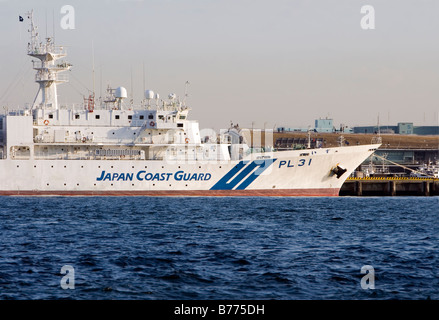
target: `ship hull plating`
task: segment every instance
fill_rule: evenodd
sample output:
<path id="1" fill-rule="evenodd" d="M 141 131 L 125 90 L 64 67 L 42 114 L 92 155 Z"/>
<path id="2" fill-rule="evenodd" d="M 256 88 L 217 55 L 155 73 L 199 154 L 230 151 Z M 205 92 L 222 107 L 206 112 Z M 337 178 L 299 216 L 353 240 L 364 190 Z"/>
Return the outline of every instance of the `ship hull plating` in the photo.
<path id="1" fill-rule="evenodd" d="M 0 161 L 0 176 L 1 182 L 0 195 L 83 196 L 337 196 L 342 185 L 351 172 L 357 168 L 379 145 L 364 145 L 360 146 L 300 150 L 253 154 L 241 160 L 231 161 L 200 161 L 110 160 L 22 160 L 4 159 Z M 339 165 L 347 171 L 338 177 L 335 170 Z"/>

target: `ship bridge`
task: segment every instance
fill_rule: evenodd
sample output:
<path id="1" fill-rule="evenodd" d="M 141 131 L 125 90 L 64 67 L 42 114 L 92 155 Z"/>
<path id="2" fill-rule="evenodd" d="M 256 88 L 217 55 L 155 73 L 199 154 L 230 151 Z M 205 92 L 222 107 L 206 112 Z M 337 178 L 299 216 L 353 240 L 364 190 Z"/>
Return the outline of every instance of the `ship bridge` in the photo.
<path id="1" fill-rule="evenodd" d="M 21 160 L 34 159 L 38 160 L 57 159 L 69 160 L 80 159 L 90 160 L 99 159 L 144 160 L 230 160 L 230 140 L 217 145 L 217 141 L 206 141 L 201 138 L 198 121 L 188 119 L 190 108 L 174 93 L 169 94 L 166 99 L 161 99 L 159 95 L 151 90 L 145 90 L 144 100 L 136 106 L 128 97 L 127 90 L 121 86 L 114 88 L 108 86 L 105 97 L 96 98 L 94 92 L 84 97 L 82 103 L 67 105 L 59 105 L 57 97 L 57 85 L 67 82 L 68 78 L 63 72 L 71 69 L 72 65 L 63 59 L 67 56 L 66 48 L 54 44 L 54 38 L 47 37 L 43 43 L 39 39 L 38 29 L 33 20 L 33 12 L 28 12 L 30 24 L 29 30 L 31 39 L 28 45 L 27 55 L 38 60 L 32 60 L 32 67 L 36 71 L 35 80 L 40 87 L 30 109 L 20 114 L 9 114 L 0 119 L 1 158 Z M 190 82 L 186 82 L 185 97 L 187 97 L 187 86 Z"/>

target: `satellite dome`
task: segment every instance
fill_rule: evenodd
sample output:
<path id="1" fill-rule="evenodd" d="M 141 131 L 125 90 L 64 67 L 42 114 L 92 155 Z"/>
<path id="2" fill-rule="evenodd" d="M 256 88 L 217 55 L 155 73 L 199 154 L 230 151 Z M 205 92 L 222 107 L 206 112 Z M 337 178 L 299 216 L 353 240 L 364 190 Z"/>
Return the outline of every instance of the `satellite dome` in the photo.
<path id="1" fill-rule="evenodd" d="M 154 93 L 152 90 L 146 90 L 145 93 L 145 98 L 149 100 L 154 99 L 155 94 Z"/>
<path id="2" fill-rule="evenodd" d="M 115 93 L 115 97 L 118 98 L 127 98 L 127 92 L 126 88 L 122 87 L 118 87 L 117 89 L 116 87 Z"/>

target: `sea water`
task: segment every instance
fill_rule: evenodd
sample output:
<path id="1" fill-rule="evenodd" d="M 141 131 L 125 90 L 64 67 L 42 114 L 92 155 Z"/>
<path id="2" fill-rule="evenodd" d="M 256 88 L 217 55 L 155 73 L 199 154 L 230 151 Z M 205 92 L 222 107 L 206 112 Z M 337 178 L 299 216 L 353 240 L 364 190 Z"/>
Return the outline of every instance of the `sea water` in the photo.
<path id="1" fill-rule="evenodd" d="M 148 300 L 271 299 L 290 300 L 315 299 L 439 299 L 438 257 L 439 253 L 439 197 L 319 197 L 313 198 L 221 197 L 217 198 L 183 197 L 0 197 L 0 299 L 121 299 Z"/>

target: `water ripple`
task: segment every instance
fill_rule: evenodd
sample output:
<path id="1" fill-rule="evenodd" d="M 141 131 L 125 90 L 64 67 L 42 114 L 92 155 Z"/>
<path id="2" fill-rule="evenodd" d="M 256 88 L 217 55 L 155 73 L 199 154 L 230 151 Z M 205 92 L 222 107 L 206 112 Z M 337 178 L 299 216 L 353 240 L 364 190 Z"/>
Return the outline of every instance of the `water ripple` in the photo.
<path id="1" fill-rule="evenodd" d="M 439 299 L 438 254 L 437 197 L 355 198 L 166 198 L 131 197 L 125 198 L 1 197 L 0 213 L 0 299 Z M 75 290 L 65 290 L 60 287 L 61 269 L 65 265 L 74 266 Z M 366 265 L 373 266 L 375 274 L 375 289 L 361 289 L 361 268 Z"/>

